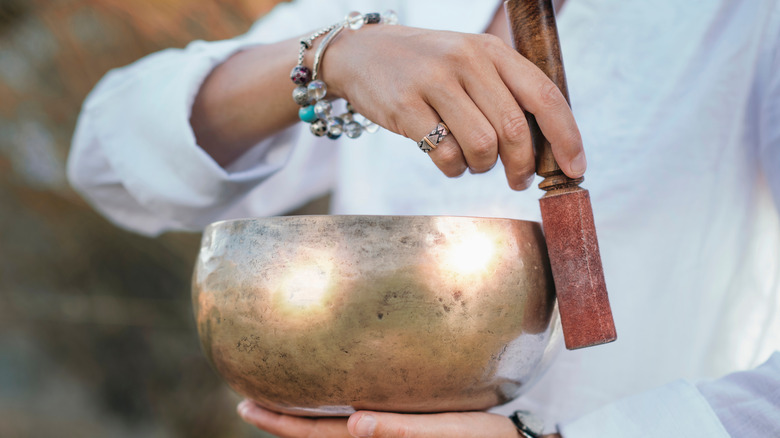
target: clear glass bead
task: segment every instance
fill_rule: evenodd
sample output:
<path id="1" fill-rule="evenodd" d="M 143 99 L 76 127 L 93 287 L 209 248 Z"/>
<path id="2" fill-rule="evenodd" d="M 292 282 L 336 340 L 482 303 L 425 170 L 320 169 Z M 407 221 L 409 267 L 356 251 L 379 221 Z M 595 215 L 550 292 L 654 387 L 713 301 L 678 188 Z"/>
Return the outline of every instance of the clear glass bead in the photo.
<path id="1" fill-rule="evenodd" d="M 311 101 L 315 101 L 324 98 L 327 93 L 327 86 L 323 81 L 319 80 L 314 80 L 309 83 L 307 89 L 308 87 L 308 96 Z"/>
<path id="2" fill-rule="evenodd" d="M 320 100 L 315 103 L 314 108 L 314 112 L 319 119 L 325 119 L 329 118 L 332 114 L 332 105 L 330 101 L 324 100 Z"/>
<path id="3" fill-rule="evenodd" d="M 397 13 L 393 10 L 386 10 L 381 14 L 382 18 L 382 23 L 384 24 L 393 25 L 398 24 L 398 17 Z"/>
<path id="4" fill-rule="evenodd" d="M 298 105 L 303 106 L 308 105 L 309 103 L 308 90 L 306 86 L 300 86 L 296 87 L 293 91 L 292 96 L 294 100 Z"/>
<path id="5" fill-rule="evenodd" d="M 378 131 L 379 127 L 377 124 L 366 118 L 362 121 L 362 126 L 365 131 L 371 134 L 375 133 Z"/>
<path id="6" fill-rule="evenodd" d="M 358 12 L 354 11 L 348 14 L 346 18 L 347 23 L 350 29 L 354 31 L 359 29 L 363 26 L 364 22 L 364 18 L 362 14 Z"/>
<path id="7" fill-rule="evenodd" d="M 363 128 L 360 123 L 356 122 L 357 121 L 353 121 L 348 123 L 344 127 L 344 132 L 346 136 L 353 139 L 358 138 L 362 134 Z"/>
<path id="8" fill-rule="evenodd" d="M 354 121 L 354 118 L 352 113 L 347 112 L 348 113 L 341 114 L 339 117 L 345 122 L 343 123 L 348 123 Z"/>
<path id="9" fill-rule="evenodd" d="M 328 120 L 327 125 L 328 133 L 329 137 L 335 136 L 336 137 L 340 136 L 344 130 L 344 121 L 340 118 L 336 117 Z"/>

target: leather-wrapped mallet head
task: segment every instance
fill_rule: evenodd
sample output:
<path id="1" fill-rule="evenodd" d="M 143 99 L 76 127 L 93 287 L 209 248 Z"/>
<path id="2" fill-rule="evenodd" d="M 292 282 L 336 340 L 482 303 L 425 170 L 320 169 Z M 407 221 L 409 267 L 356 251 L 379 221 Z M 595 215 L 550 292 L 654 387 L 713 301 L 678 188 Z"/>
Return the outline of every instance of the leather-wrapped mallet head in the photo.
<path id="1" fill-rule="evenodd" d="M 566 348 L 575 349 L 597 345 L 614 341 L 617 337 L 606 288 L 594 223 L 589 193 L 579 186 L 583 178 L 573 179 L 566 176 L 555 162 L 549 142 L 543 136 L 533 115 L 526 113 L 532 135 L 536 157 L 537 174 L 545 178 L 539 186 L 547 192 L 540 202 L 542 219 L 557 296 Z M 517 51 L 538 66 L 559 88 L 568 101 L 568 94 L 552 0 L 507 0 L 505 3 Z"/>

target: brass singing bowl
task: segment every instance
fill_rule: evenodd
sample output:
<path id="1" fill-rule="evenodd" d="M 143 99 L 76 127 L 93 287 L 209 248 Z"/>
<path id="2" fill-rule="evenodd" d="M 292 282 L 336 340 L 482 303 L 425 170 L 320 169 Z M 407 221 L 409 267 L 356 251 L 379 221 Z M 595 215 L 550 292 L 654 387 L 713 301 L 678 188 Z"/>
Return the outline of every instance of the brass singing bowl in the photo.
<path id="1" fill-rule="evenodd" d="M 558 349 L 560 334 L 554 289 L 540 224 L 520 220 L 455 217 L 395 216 L 300 216 L 233 220 L 212 224 L 205 230 L 193 280 L 193 300 L 199 334 L 205 353 L 217 371 L 234 390 L 267 408 L 284 413 L 308 416 L 348 415 L 360 409 L 400 412 L 429 412 L 481 410 L 510 401 L 536 381 Z"/>

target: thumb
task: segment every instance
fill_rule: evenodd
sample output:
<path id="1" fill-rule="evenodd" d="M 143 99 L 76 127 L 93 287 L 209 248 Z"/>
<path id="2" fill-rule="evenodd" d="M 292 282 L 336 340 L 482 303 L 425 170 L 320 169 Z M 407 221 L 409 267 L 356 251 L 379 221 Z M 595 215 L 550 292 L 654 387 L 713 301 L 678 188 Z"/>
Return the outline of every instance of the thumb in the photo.
<path id="1" fill-rule="evenodd" d="M 355 438 L 439 438 L 443 436 L 450 438 L 499 438 L 503 437 L 512 438 L 517 437 L 517 432 L 510 419 L 503 416 L 481 412 L 445 413 L 441 414 L 399 414 L 361 411 L 352 415 L 349 419 L 347 425 L 349 433 Z"/>

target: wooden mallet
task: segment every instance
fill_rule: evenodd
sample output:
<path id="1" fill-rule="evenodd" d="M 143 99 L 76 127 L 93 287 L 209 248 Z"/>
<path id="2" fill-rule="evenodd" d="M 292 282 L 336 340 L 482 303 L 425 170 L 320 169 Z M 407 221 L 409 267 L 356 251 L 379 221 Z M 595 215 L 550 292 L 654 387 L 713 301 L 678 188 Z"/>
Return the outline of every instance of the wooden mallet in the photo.
<path id="1" fill-rule="evenodd" d="M 544 178 L 539 187 L 547 192 L 540 200 L 543 226 L 555 285 L 566 347 L 571 350 L 611 342 L 617 337 L 607 294 L 589 195 L 588 191 L 578 186 L 584 178 L 573 179 L 566 176 L 560 169 L 553 156 L 550 144 L 542 134 L 533 115 L 526 112 L 533 140 L 536 157 L 536 173 Z M 565 98 L 569 100 L 552 0 L 507 0 L 505 4 L 512 30 L 516 50 L 539 67 L 560 89 Z"/>

